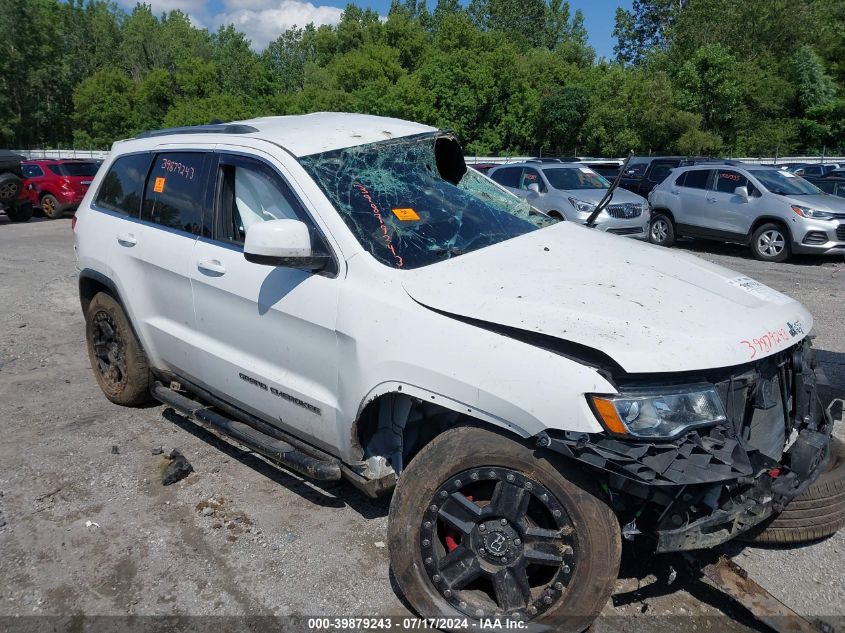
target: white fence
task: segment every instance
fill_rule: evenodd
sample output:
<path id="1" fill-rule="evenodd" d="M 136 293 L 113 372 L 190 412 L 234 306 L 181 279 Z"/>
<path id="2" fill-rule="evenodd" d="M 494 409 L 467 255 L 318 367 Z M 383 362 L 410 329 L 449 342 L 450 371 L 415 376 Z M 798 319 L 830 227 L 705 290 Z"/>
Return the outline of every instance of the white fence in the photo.
<path id="1" fill-rule="evenodd" d="M 80 150 L 70 149 L 40 150 L 36 149 L 34 150 L 10 150 L 16 153 L 25 156 L 29 159 L 103 159 L 108 155 L 108 150 Z"/>

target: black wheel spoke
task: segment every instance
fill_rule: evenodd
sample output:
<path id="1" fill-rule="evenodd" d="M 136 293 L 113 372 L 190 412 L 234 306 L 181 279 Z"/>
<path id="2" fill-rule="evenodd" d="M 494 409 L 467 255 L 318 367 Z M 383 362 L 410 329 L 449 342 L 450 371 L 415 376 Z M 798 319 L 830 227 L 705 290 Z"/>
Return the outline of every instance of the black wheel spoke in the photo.
<path id="1" fill-rule="evenodd" d="M 443 580 L 450 589 L 457 590 L 461 589 L 481 575 L 482 571 L 480 563 L 476 555 L 467 548 L 459 545 L 456 549 L 439 561 L 439 573 Z"/>
<path id="2" fill-rule="evenodd" d="M 571 534 L 571 528 L 565 528 L 557 530 L 553 530 L 535 527 L 527 527 L 524 533 L 524 541 L 527 546 L 549 543 L 557 543 L 562 541 L 564 536 Z"/>
<path id="3" fill-rule="evenodd" d="M 492 580 L 498 605 L 505 610 L 517 609 L 526 607 L 531 595 L 531 590 L 526 570 L 522 565 L 517 567 L 505 568 L 498 571 L 493 575 Z"/>
<path id="4" fill-rule="evenodd" d="M 501 481 L 497 483 L 489 507 L 489 511 L 492 515 L 505 517 L 514 523 L 520 523 L 525 516 L 530 499 L 530 493 L 519 486 Z"/>
<path id="5" fill-rule="evenodd" d="M 524 558 L 531 564 L 537 564 L 551 566 L 560 566 L 563 562 L 563 558 L 558 550 L 548 547 L 536 546 L 526 547 L 523 554 Z"/>
<path id="6" fill-rule="evenodd" d="M 469 534 L 482 514 L 482 509 L 476 504 L 468 499 L 462 493 L 457 492 L 450 495 L 441 507 L 438 513 L 440 518 L 449 525 L 463 534 Z"/>

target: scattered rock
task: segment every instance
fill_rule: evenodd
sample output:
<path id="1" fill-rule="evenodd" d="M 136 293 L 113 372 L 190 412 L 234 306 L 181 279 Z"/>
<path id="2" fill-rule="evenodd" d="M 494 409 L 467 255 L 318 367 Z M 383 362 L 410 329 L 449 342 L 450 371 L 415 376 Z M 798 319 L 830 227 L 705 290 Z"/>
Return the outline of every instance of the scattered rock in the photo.
<path id="1" fill-rule="evenodd" d="M 111 448 L 111 454 L 117 455 L 121 453 L 120 452 L 119 446 L 115 445 L 112 445 Z"/>
<path id="2" fill-rule="evenodd" d="M 385 542 L 381 541 L 377 541 L 379 542 L 375 542 L 375 547 L 378 548 L 385 548 L 386 546 Z"/>
<path id="3" fill-rule="evenodd" d="M 99 528 L 100 526 L 99 524 L 90 520 L 87 520 L 85 524 L 86 528 L 96 527 L 94 528 Z"/>
<path id="4" fill-rule="evenodd" d="M 211 525 L 212 529 L 221 529 L 223 525 L 220 521 L 216 522 Z"/>
<path id="5" fill-rule="evenodd" d="M 214 514 L 214 510 L 212 507 L 208 506 L 201 511 L 201 515 L 204 516 L 211 516 Z"/>
<path id="6" fill-rule="evenodd" d="M 26 323 L 22 323 L 18 325 L 18 328 L 23 328 L 27 327 L 27 325 Z"/>
<path id="7" fill-rule="evenodd" d="M 190 463 L 178 449 L 173 449 L 168 457 L 170 461 L 162 477 L 162 484 L 166 486 L 177 482 L 183 479 L 194 470 Z"/>
<path id="8" fill-rule="evenodd" d="M 156 446 L 158 447 L 153 447 L 151 450 L 151 454 L 155 456 L 155 455 L 159 455 L 163 453 L 164 452 L 162 447 L 160 446 Z"/>

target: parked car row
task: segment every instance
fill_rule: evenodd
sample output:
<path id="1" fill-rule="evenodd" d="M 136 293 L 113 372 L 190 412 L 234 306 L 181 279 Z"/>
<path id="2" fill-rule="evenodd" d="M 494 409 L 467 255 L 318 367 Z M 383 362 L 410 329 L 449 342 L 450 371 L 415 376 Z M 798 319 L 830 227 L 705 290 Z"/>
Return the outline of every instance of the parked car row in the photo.
<path id="1" fill-rule="evenodd" d="M 737 161 L 701 157 L 654 156 L 631 158 L 607 207 L 596 219 L 595 229 L 642 239 L 664 246 L 672 246 L 678 237 L 701 238 L 749 245 L 755 257 L 765 261 L 782 262 L 794 254 L 845 255 L 845 170 L 836 163 L 813 164 L 799 163 L 771 166 L 747 164 Z M 561 159 L 547 158 L 503 165 L 485 164 L 485 171 L 489 177 L 539 210 L 554 218 L 584 223 L 606 192 L 612 180 L 622 168 L 611 161 L 590 160 L 565 162 Z"/>
<path id="2" fill-rule="evenodd" d="M 0 210 L 4 210 L 11 221 L 18 222 L 26 222 L 32 217 L 34 209 L 40 209 L 47 218 L 56 219 L 76 210 L 82 200 L 102 161 L 78 159 L 51 159 L 28 160 L 24 157 L 2 149 L 0 153 Z"/>

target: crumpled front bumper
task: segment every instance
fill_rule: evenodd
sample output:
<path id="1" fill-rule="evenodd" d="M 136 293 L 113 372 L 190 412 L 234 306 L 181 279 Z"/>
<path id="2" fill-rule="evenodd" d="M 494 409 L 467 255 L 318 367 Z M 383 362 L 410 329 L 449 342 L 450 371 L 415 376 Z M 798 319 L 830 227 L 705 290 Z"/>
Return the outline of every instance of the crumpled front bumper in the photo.
<path id="1" fill-rule="evenodd" d="M 808 488 L 822 472 L 828 459 L 831 433 L 835 421 L 842 417 L 842 400 L 834 401 L 825 411 L 816 392 L 816 377 L 809 340 L 752 365 L 722 370 L 706 377 L 719 389 L 730 420 L 721 425 L 691 431 L 672 441 L 616 439 L 605 434 L 566 433 L 550 437 L 549 448 L 602 472 L 604 489 L 625 528 L 622 535 L 649 534 L 657 538 L 657 552 L 708 548 L 724 542 L 762 522 Z"/>

